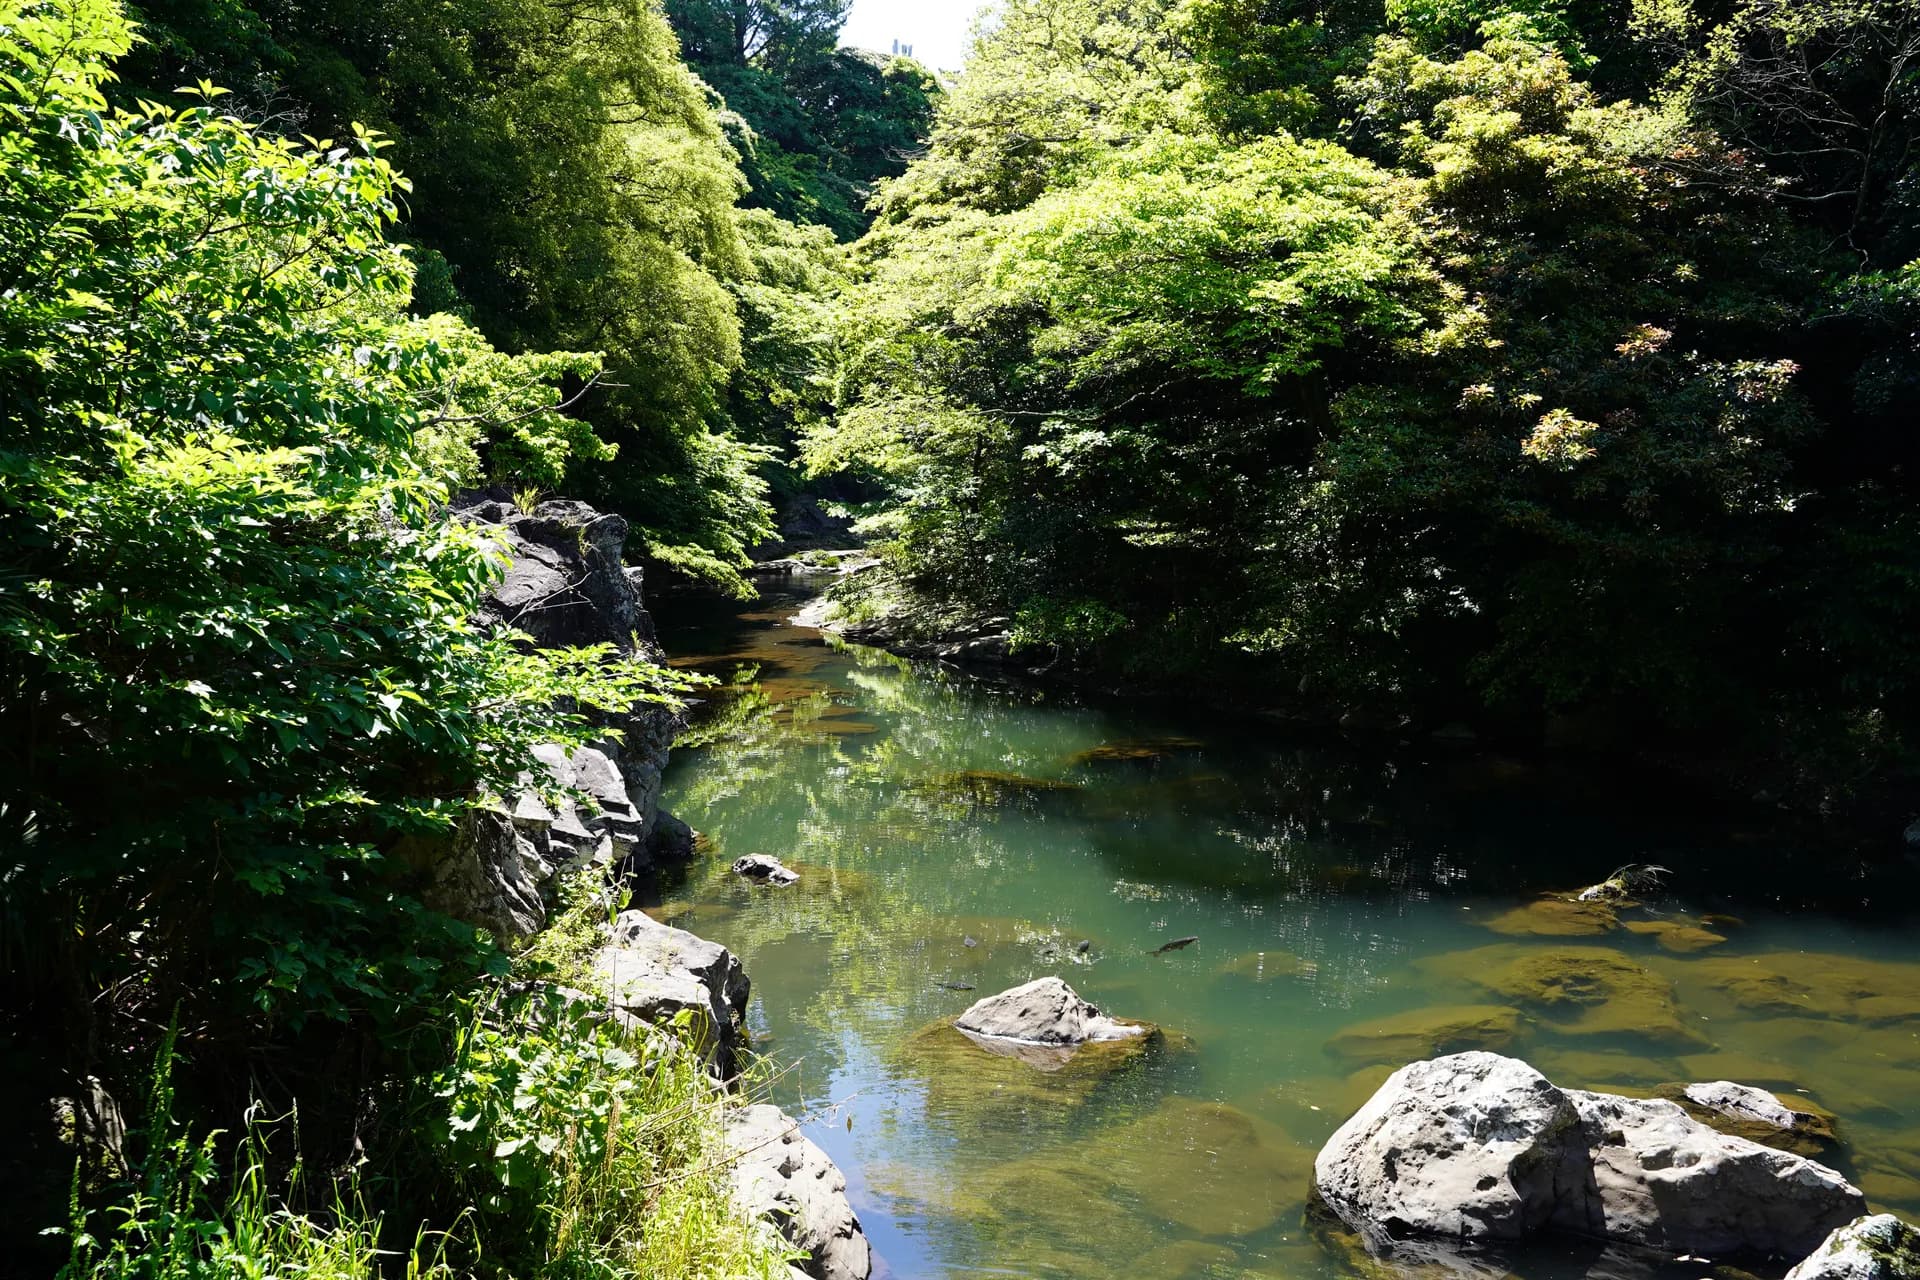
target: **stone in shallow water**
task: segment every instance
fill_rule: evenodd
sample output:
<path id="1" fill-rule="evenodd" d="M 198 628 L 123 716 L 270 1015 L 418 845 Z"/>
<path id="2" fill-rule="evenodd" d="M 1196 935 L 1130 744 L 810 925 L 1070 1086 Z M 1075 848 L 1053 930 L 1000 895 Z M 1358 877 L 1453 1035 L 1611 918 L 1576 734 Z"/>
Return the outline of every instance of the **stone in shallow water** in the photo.
<path id="1" fill-rule="evenodd" d="M 746 879 L 778 886 L 791 885 L 800 879 L 799 874 L 786 866 L 778 859 L 766 854 L 753 853 L 741 856 L 734 861 L 731 867 L 733 873 Z"/>
<path id="2" fill-rule="evenodd" d="M 1481 923 L 1494 932 L 1511 936 L 1593 936 L 1607 933 L 1617 927 L 1618 921 L 1612 906 L 1598 902 L 1581 902 L 1559 897 L 1550 897 L 1510 910 Z"/>
<path id="3" fill-rule="evenodd" d="M 1723 944 L 1727 941 L 1726 936 L 1695 925 L 1672 920 L 1627 921 L 1625 928 L 1636 934 L 1653 937 L 1663 949 L 1680 954 L 1691 954 Z"/>
<path id="4" fill-rule="evenodd" d="M 1733 1119 L 1758 1122 L 1776 1129 L 1791 1129 L 1818 1124 L 1818 1117 L 1811 1113 L 1794 1111 L 1772 1093 L 1756 1087 L 1725 1080 L 1690 1083 L 1682 1088 L 1683 1099 Z"/>
<path id="5" fill-rule="evenodd" d="M 1010 1116 L 1019 1115 L 1034 1123 L 1061 1124 L 1108 1083 L 1144 1063 L 1150 1055 L 1180 1050 L 1164 1033 L 1087 1044 L 1070 1049 L 1036 1045 L 1038 1061 L 994 1052 L 943 1018 L 909 1037 L 896 1053 L 901 1067 L 911 1076 L 923 1081 L 928 1111 L 965 1132 L 981 1129 L 1003 1130 Z"/>
<path id="6" fill-rule="evenodd" d="M 1420 969 L 1465 983 L 1541 1010 L 1548 1028 L 1562 1035 L 1635 1037 L 1674 1048 L 1709 1048 L 1707 1038 L 1683 1022 L 1669 982 L 1616 949 L 1593 946 L 1535 946 L 1524 944 L 1498 944 L 1421 960 Z"/>
<path id="7" fill-rule="evenodd" d="M 954 1020 L 957 1029 L 972 1036 L 1015 1041 L 1030 1045 L 1076 1046 L 1092 1042 L 1121 1040 L 1147 1035 L 1152 1029 L 1144 1024 L 1111 1018 L 1082 998 L 1059 977 L 1047 976 L 980 1000 Z"/>
<path id="8" fill-rule="evenodd" d="M 1920 1015 L 1920 965 L 1822 953 L 1770 953 L 1752 956 L 1704 958 L 1695 964 L 1698 976 L 1727 995 L 1740 1008 L 1758 1013 L 1815 1016 L 1835 1019 L 1896 1022 Z"/>
<path id="9" fill-rule="evenodd" d="M 1325 1046 L 1328 1053 L 1348 1063 L 1401 1062 L 1469 1048 L 1502 1049 L 1512 1044 L 1520 1032 L 1521 1016 L 1515 1008 L 1496 1005 L 1456 1005 L 1418 1009 L 1356 1024 L 1336 1034 Z"/>
<path id="10" fill-rule="evenodd" d="M 1226 1104 L 1176 1096 L 1136 1119 L 1104 1132 L 1089 1144 L 1084 1153 L 1088 1166 L 1120 1193 L 1138 1202 L 1142 1210 L 1200 1235 L 1216 1237 L 1240 1236 L 1270 1228 L 1286 1212 L 1304 1206 L 1310 1180 L 1312 1152 L 1288 1139 L 1279 1129 Z"/>

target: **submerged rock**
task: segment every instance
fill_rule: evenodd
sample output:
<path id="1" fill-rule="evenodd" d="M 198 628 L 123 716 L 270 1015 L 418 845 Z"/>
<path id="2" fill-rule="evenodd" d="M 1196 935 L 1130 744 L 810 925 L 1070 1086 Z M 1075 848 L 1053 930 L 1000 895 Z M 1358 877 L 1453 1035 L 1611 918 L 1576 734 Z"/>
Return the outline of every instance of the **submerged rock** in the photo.
<path id="1" fill-rule="evenodd" d="M 1603 902 L 1579 901 L 1556 896 L 1544 898 L 1521 907 L 1516 907 L 1483 923 L 1494 932 L 1511 936 L 1596 936 L 1610 932 L 1619 925 L 1614 908 Z"/>
<path id="2" fill-rule="evenodd" d="M 1290 952 L 1279 950 L 1264 950 L 1244 953 L 1220 966 L 1216 971 L 1217 977 L 1243 979 L 1261 984 L 1279 978 L 1299 976 L 1307 967 L 1300 957 Z"/>
<path id="3" fill-rule="evenodd" d="M 1653 937 L 1663 949 L 1680 954 L 1690 954 L 1724 944 L 1727 940 L 1725 936 L 1700 926 L 1682 921 L 1661 919 L 1627 922 L 1626 929 L 1636 934 Z"/>
<path id="4" fill-rule="evenodd" d="M 1566 1035 L 1635 1036 L 1672 1048 L 1708 1048 L 1706 1038 L 1683 1022 L 1669 982 L 1616 949 L 1593 946 L 1534 947 L 1521 944 L 1498 944 L 1427 959 L 1419 967 L 1538 1009 L 1554 1031 Z"/>
<path id="5" fill-rule="evenodd" d="M 1145 1211 L 1204 1237 L 1244 1236 L 1273 1226 L 1285 1209 L 1299 1204 L 1310 1175 L 1311 1154 L 1273 1126 L 1225 1103 L 1175 1096 L 1153 1110 L 1096 1138 L 1080 1155 L 1084 1165 L 1115 1190 L 1136 1199 Z"/>
<path id="6" fill-rule="evenodd" d="M 747 879 L 778 886 L 793 884 L 800 879 L 798 873 L 787 867 L 776 858 L 763 854 L 747 854 L 735 860 L 731 868 L 735 874 Z"/>
<path id="7" fill-rule="evenodd" d="M 1153 1029 L 1145 1024 L 1111 1018 L 1083 999 L 1059 977 L 1047 976 L 978 1001 L 955 1020 L 956 1029 L 975 1037 L 1051 1047 L 1071 1047 L 1091 1042 L 1124 1040 L 1148 1034 Z"/>
<path id="8" fill-rule="evenodd" d="M 846 1194 L 846 1178 L 825 1153 L 801 1132 L 797 1124 L 777 1107 L 763 1104 L 744 1108 L 729 1115 L 724 1130 L 725 1145 L 735 1156 L 732 1175 L 734 1201 L 742 1212 L 772 1224 L 784 1239 L 806 1255 L 796 1264 L 798 1271 L 817 1280 L 866 1280 L 872 1273 L 872 1250 Z"/>
<path id="9" fill-rule="evenodd" d="M 1676 1103 L 1559 1089 L 1523 1061 L 1470 1051 L 1403 1067 L 1335 1134 L 1316 1158 L 1316 1186 L 1331 1211 L 1372 1241 L 1421 1236 L 1454 1241 L 1514 1241 L 1556 1230 L 1687 1254 L 1800 1256 L 1834 1228 L 1861 1213 L 1865 1197 L 1837 1172 L 1799 1156 L 1720 1133 L 1692 1119 Z"/>
<path id="10" fill-rule="evenodd" d="M 1338 1033 L 1325 1045 L 1328 1053 L 1351 1065 L 1384 1062 L 1399 1062 L 1467 1049 L 1503 1049 L 1512 1044 L 1520 1032 L 1521 1016 L 1515 1008 L 1497 1005 L 1462 1005 L 1424 1008 L 1356 1024 Z"/>
<path id="11" fill-rule="evenodd" d="M 639 910 L 621 912 L 613 927 L 611 940 L 596 953 L 594 966 L 613 1008 L 650 1023 L 666 1022 L 683 1012 L 695 1014 L 700 1044 L 723 1079 L 731 1078 L 738 1070 L 745 1039 L 741 1027 L 749 994 L 749 981 L 741 964 L 725 947 L 655 921 Z"/>
<path id="12" fill-rule="evenodd" d="M 1759 1014 L 1792 1014 L 1865 1022 L 1900 1022 L 1920 1017 L 1920 965 L 1825 953 L 1770 953 L 1737 957 L 1708 957 L 1690 963 L 1690 971 L 1724 993 L 1740 1008 Z"/>
<path id="13" fill-rule="evenodd" d="M 1101 744 L 1074 754 L 1069 759 L 1070 765 L 1154 764 L 1177 755 L 1200 750 L 1205 744 L 1195 739 L 1178 736 L 1125 739 Z"/>
<path id="14" fill-rule="evenodd" d="M 1890 1213 L 1861 1217 L 1833 1232 L 1816 1250 L 1788 1272 L 1786 1280 L 1920 1280 L 1920 1231 Z"/>

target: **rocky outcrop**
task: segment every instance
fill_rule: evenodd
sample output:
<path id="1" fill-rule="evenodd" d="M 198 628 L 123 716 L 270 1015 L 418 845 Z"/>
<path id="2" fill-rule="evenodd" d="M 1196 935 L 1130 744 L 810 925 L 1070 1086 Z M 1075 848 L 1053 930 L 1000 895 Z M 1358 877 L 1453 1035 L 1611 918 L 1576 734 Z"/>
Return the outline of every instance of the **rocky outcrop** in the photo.
<path id="1" fill-rule="evenodd" d="M 400 856 L 424 868 L 429 879 L 421 894 L 427 906 L 492 933 L 496 938 L 510 945 L 530 937 L 546 925 L 547 913 L 540 886 L 551 876 L 551 868 L 532 842 L 501 806 L 471 809 L 447 841 L 402 841 Z"/>
<path id="2" fill-rule="evenodd" d="M 1075 1046 L 1092 1042 L 1123 1040 L 1149 1033 L 1147 1025 L 1110 1018 L 1080 996 L 1061 979 L 1049 975 L 976 1002 L 955 1020 L 955 1026 L 969 1036 L 1053 1047 Z"/>
<path id="3" fill-rule="evenodd" d="M 514 796 L 471 811 L 450 840 L 409 842 L 402 854 L 425 872 L 427 905 L 511 940 L 528 937 L 546 923 L 544 887 L 556 871 L 586 866 L 638 868 L 692 853 L 691 832 L 678 822 L 661 823 L 657 808 L 661 777 L 679 720 L 664 707 L 646 703 L 622 712 L 599 715 L 607 736 L 596 744 L 570 751 L 556 744 L 537 750 L 541 770 L 522 776 Z M 495 532 L 508 562 L 503 579 L 483 601 L 477 620 L 486 630 L 512 632 L 533 648 L 605 644 L 621 655 L 661 660 L 641 591 L 641 570 L 621 563 L 628 526 L 622 518 L 573 501 L 548 501 L 529 514 L 518 511 L 502 492 L 489 491 L 456 505 L 456 516 Z"/>
<path id="4" fill-rule="evenodd" d="M 1486 1052 L 1466 1052 L 1402 1067 L 1332 1137 L 1316 1159 L 1315 1183 L 1327 1207 L 1374 1246 L 1390 1251 L 1396 1238 L 1425 1238 L 1467 1243 L 1516 1240 L 1555 1231 L 1692 1254 L 1798 1256 L 1865 1209 L 1864 1196 L 1838 1173 L 1803 1157 L 1715 1131 L 1691 1118 L 1674 1102 L 1559 1089 L 1524 1062 Z"/>
<path id="5" fill-rule="evenodd" d="M 1920 1280 L 1920 1231 L 1891 1214 L 1862 1216 L 1833 1232 L 1816 1250 L 1787 1273 L 1786 1280 Z"/>
<path id="6" fill-rule="evenodd" d="M 594 966 L 612 1007 L 648 1023 L 663 1023 L 686 1011 L 694 1015 L 696 1040 L 723 1079 L 731 1079 L 739 1071 L 746 1042 L 742 1028 L 749 991 L 749 979 L 740 963 L 727 948 L 651 919 L 641 911 L 626 911 L 615 920 L 609 942 L 595 955 Z"/>
<path id="7" fill-rule="evenodd" d="M 770 1223 L 790 1244 L 805 1254 L 796 1269 L 816 1280 L 867 1280 L 872 1271 L 872 1252 L 847 1195 L 845 1177 L 824 1152 L 800 1132 L 798 1124 L 777 1107 L 762 1104 L 741 1109 L 728 1116 L 724 1142 L 737 1159 L 732 1171 L 734 1201 L 742 1212 Z"/>

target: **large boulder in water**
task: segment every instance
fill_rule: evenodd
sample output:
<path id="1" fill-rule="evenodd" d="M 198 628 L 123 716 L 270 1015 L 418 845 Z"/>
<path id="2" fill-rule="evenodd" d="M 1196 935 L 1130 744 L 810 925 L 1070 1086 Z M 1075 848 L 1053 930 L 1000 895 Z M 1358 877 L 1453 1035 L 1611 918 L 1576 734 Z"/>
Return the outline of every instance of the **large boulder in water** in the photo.
<path id="1" fill-rule="evenodd" d="M 1861 1217 L 1832 1233 L 1818 1248 L 1789 1272 L 1785 1280 L 1920 1280 L 1920 1231 L 1891 1214 Z"/>
<path id="2" fill-rule="evenodd" d="M 1520 1239 L 1548 1226 L 1560 1200 L 1578 1184 L 1581 1168 L 1568 1137 L 1581 1123 L 1570 1098 L 1524 1062 L 1476 1050 L 1413 1064 L 1396 1071 L 1323 1147 L 1315 1162 L 1315 1185 L 1329 1209 L 1365 1236 L 1440 1235 L 1464 1241 Z"/>
<path id="3" fill-rule="evenodd" d="M 1049 1046 L 1075 1046 L 1092 1042 L 1122 1040 L 1146 1034 L 1150 1029 L 1143 1024 L 1121 1021 L 1103 1014 L 1058 977 L 1047 976 L 976 1002 L 956 1019 L 955 1027 L 971 1036 Z"/>
<path id="4" fill-rule="evenodd" d="M 732 1175 L 734 1200 L 742 1212 L 772 1224 L 789 1243 L 806 1255 L 795 1264 L 801 1273 L 817 1280 L 868 1280 L 872 1270 L 871 1248 L 846 1194 L 846 1178 L 827 1155 L 800 1132 L 798 1125 L 776 1106 L 760 1104 L 731 1113 L 724 1127 L 724 1144 L 734 1156 Z"/>
<path id="5" fill-rule="evenodd" d="M 1316 1159 L 1315 1183 L 1327 1207 L 1376 1246 L 1409 1236 L 1462 1241 L 1516 1241 L 1542 1232 L 1561 1231 L 1682 1253 L 1802 1256 L 1830 1231 L 1862 1213 L 1865 1197 L 1838 1173 L 1805 1158 L 1712 1130 L 1671 1102 L 1559 1089 L 1524 1062 L 1485 1052 L 1469 1052 L 1412 1064 L 1397 1071 L 1331 1138 Z"/>

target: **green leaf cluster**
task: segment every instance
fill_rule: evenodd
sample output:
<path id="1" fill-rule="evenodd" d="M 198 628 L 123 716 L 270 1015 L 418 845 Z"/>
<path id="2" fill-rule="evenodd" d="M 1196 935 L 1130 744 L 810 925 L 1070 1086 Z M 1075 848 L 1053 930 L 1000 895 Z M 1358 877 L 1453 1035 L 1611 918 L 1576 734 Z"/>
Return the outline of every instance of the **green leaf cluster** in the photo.
<path id="1" fill-rule="evenodd" d="M 840 411 L 807 433 L 810 465 L 884 485 L 890 497 L 866 526 L 927 608 L 1020 617 L 1022 642 L 1160 680 L 1227 674 L 1330 710 L 1485 721 L 1523 735 L 1571 722 L 1614 725 L 1615 739 L 1768 762 L 1818 804 L 1911 765 L 1915 720 L 1907 540 L 1913 441 L 1899 414 L 1919 369 L 1907 322 L 1920 216 L 1906 179 L 1920 134 L 1920 33 L 1909 6 L 1848 0 L 1800 6 L 1580 3 L 1009 0 L 938 112 L 929 152 L 883 190 L 880 224 L 857 248 Z"/>
<path id="2" fill-rule="evenodd" d="M 503 563 L 489 536 L 446 518 L 449 487 L 509 453 L 535 474 L 559 475 L 576 449 L 592 457 L 605 449 L 556 412 L 550 379 L 591 371 L 589 356 L 502 357 L 459 319 L 409 315 L 410 261 L 387 237 L 404 185 L 369 131 L 343 144 L 275 137 L 220 111 L 210 89 L 199 106 L 109 109 L 105 60 L 129 47 L 131 29 L 108 0 L 7 0 L 0 16 L 0 277 L 0 687 L 9 937 L 48 990 L 76 993 L 72 1017 L 161 1020 L 177 1000 L 214 1026 L 259 1019 L 407 1021 L 447 985 L 496 961 L 483 938 L 421 906 L 415 872 L 392 852 L 403 837 L 445 835 L 482 789 L 504 793 L 541 740 L 584 741 L 591 709 L 672 697 L 666 673 L 594 652 L 533 654 L 469 621 Z"/>

